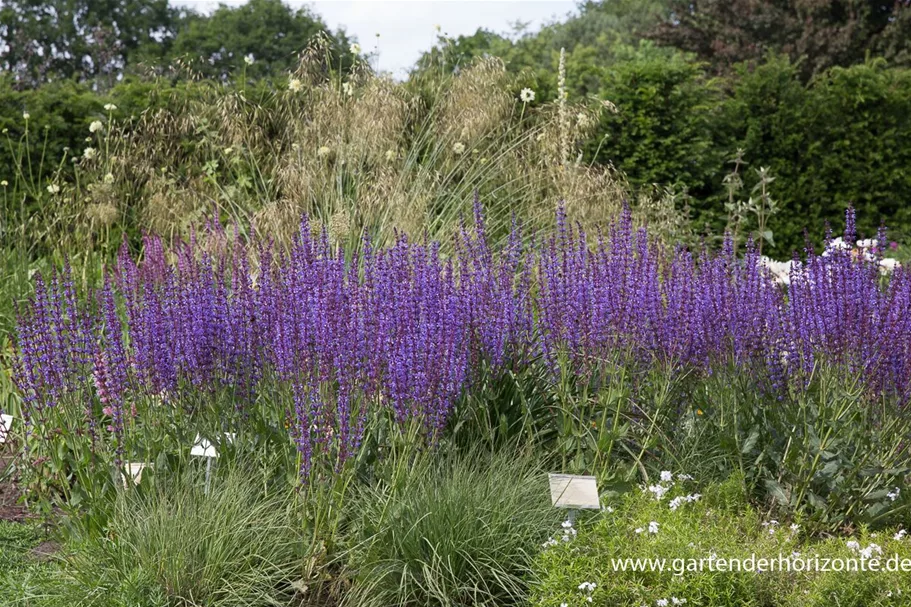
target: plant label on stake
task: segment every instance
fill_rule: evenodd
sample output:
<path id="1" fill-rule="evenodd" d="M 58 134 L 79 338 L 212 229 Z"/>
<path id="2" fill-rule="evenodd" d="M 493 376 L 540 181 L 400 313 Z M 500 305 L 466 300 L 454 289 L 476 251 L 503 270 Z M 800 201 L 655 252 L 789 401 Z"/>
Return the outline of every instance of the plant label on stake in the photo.
<path id="1" fill-rule="evenodd" d="M 13 418 L 11 415 L 4 414 L 0 414 L 0 445 L 6 443 L 7 437 L 11 431 Z"/>
<path id="2" fill-rule="evenodd" d="M 211 444 L 209 440 L 201 437 L 201 435 L 197 434 L 192 448 L 190 454 L 196 456 L 207 458 L 205 484 L 204 494 L 208 494 L 209 490 L 211 473 L 212 460 L 218 457 L 218 452 L 214 445 Z M 227 442 L 233 442 L 235 437 L 235 433 L 224 433 Z"/>
<path id="3" fill-rule="evenodd" d="M 569 509 L 570 522 L 574 520 L 574 510 L 579 509 L 601 510 L 600 501 L 596 478 L 597 477 L 549 473 L 548 478 L 553 507 Z"/>

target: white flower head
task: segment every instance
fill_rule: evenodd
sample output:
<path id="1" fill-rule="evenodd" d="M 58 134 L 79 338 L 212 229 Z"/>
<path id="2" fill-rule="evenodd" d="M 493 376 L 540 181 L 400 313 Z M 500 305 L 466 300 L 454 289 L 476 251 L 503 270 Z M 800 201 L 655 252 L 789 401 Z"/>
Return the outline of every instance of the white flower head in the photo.
<path id="1" fill-rule="evenodd" d="M 288 87 L 291 92 L 299 92 L 303 87 L 301 80 L 295 78 L 291 78 Z"/>
<path id="2" fill-rule="evenodd" d="M 350 52 L 353 54 L 357 55 L 361 53 L 361 46 L 357 43 L 352 43 L 349 48 Z"/>
<path id="3" fill-rule="evenodd" d="M 528 88 L 523 88 L 520 92 L 520 100 L 524 103 L 532 103 L 535 99 L 535 93 L 532 89 Z"/>
<path id="4" fill-rule="evenodd" d="M 669 603 L 668 599 L 660 599 L 656 600 L 656 606 L 659 607 L 666 607 L 670 604 Z"/>
<path id="5" fill-rule="evenodd" d="M 111 112 L 117 109 L 117 105 L 110 103 L 104 105 L 104 109 L 109 112 Z"/>
<path id="6" fill-rule="evenodd" d="M 640 527 L 638 529 L 637 527 L 634 531 L 635 534 L 639 534 L 643 533 L 644 529 Z"/>
<path id="7" fill-rule="evenodd" d="M 886 274 L 894 272 L 897 268 L 901 267 L 901 263 L 897 260 L 893 258 L 884 258 L 879 261 L 880 272 Z"/>
<path id="8" fill-rule="evenodd" d="M 255 60 L 254 56 L 252 53 L 248 54 L 244 57 L 244 61 L 246 65 L 253 65 Z"/>
<path id="9" fill-rule="evenodd" d="M 650 492 L 654 495 L 655 500 L 659 501 L 662 500 L 666 493 L 669 491 L 670 487 L 658 484 L 656 485 L 648 486 L 646 490 Z"/>
<path id="10" fill-rule="evenodd" d="M 49 184 L 46 189 L 49 193 L 54 194 L 59 193 L 60 189 L 60 186 L 56 184 Z"/>
<path id="11" fill-rule="evenodd" d="M 95 133 L 100 131 L 104 128 L 103 123 L 99 120 L 95 120 L 90 123 L 89 127 L 90 133 Z"/>
<path id="12" fill-rule="evenodd" d="M 888 493 L 886 497 L 890 499 L 890 501 L 896 501 L 900 495 L 901 491 L 900 492 L 900 488 L 896 487 L 893 491 Z"/>
<path id="13" fill-rule="evenodd" d="M 583 582 L 577 587 L 581 591 L 591 593 L 597 586 L 594 582 Z"/>
<path id="14" fill-rule="evenodd" d="M 105 174 L 103 180 L 105 184 L 111 184 L 114 182 L 114 178 L 113 174 L 109 172 L 109 173 Z"/>
<path id="15" fill-rule="evenodd" d="M 661 471 L 660 474 L 660 478 L 661 482 L 671 482 L 673 479 L 673 474 L 669 471 Z"/>
<path id="16" fill-rule="evenodd" d="M 456 142 L 453 146 L 453 151 L 456 155 L 460 155 L 464 153 L 466 148 L 464 144 L 460 142 Z"/>
<path id="17" fill-rule="evenodd" d="M 651 521 L 648 526 L 648 532 L 651 534 L 657 534 L 659 529 L 659 525 L 656 521 Z"/>
<path id="18" fill-rule="evenodd" d="M 850 550 L 856 552 L 860 550 L 860 545 L 857 541 L 853 540 L 850 540 L 846 542 L 846 547 Z"/>
<path id="19" fill-rule="evenodd" d="M 83 152 L 83 157 L 88 160 L 90 160 L 96 157 L 97 153 L 96 149 L 92 147 L 86 147 Z"/>
<path id="20" fill-rule="evenodd" d="M 5 187 L 9 186 L 8 185 L 8 181 L 7 180 L 4 180 L 0 181 L 0 186 Z"/>
<path id="21" fill-rule="evenodd" d="M 347 82 L 343 83 L 342 84 L 342 91 L 345 96 L 349 96 L 349 97 L 353 95 L 353 88 L 351 84 Z"/>
<path id="22" fill-rule="evenodd" d="M 893 537 L 893 539 L 897 541 L 901 541 L 904 537 L 908 535 L 908 531 L 904 529 L 900 529 Z"/>
<path id="23" fill-rule="evenodd" d="M 318 148 L 317 152 L 317 156 L 320 157 L 324 157 L 330 154 L 331 153 L 331 149 L 327 146 L 322 146 Z"/>
<path id="24" fill-rule="evenodd" d="M 30 114 L 27 112 L 23 112 L 22 116 L 25 121 L 26 119 L 26 121 L 30 119 Z"/>

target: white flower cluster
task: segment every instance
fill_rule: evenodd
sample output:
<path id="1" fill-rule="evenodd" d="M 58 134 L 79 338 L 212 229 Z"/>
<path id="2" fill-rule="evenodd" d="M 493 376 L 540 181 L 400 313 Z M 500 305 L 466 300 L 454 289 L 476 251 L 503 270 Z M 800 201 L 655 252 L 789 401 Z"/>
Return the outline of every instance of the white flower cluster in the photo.
<path id="1" fill-rule="evenodd" d="M 874 558 L 874 554 L 879 555 L 883 554 L 882 548 L 878 545 L 874 543 L 869 544 L 866 548 L 861 548 L 860 543 L 854 540 L 850 540 L 846 542 L 847 548 L 860 555 L 861 558 L 865 560 L 869 560 Z"/>
<path id="2" fill-rule="evenodd" d="M 661 485 L 660 484 L 648 486 L 647 491 L 651 492 L 654 496 L 656 501 L 662 500 L 666 493 L 670 490 L 670 486 Z"/>
<path id="3" fill-rule="evenodd" d="M 670 599 L 660 599 L 656 600 L 656 607 L 668 607 L 669 605 L 673 605 L 677 606 L 687 604 L 687 599 L 672 596 Z"/>
<path id="4" fill-rule="evenodd" d="M 777 284 L 790 285 L 790 276 L 792 267 L 794 264 L 793 260 L 782 262 L 773 260 L 766 256 L 760 257 L 760 265 L 768 269 Z"/>
<path id="5" fill-rule="evenodd" d="M 657 534 L 659 529 L 659 524 L 655 521 L 651 521 L 648 526 L 648 532 L 651 534 Z M 639 534 L 644 533 L 645 529 L 641 527 L 634 529 L 634 533 Z"/>
<path id="6" fill-rule="evenodd" d="M 565 520 L 561 525 L 562 529 L 562 536 L 561 538 L 562 542 L 568 542 L 577 536 L 577 530 L 573 527 L 573 523 L 569 520 Z M 550 537 L 547 541 L 542 544 L 543 549 L 559 545 L 560 542 L 553 537 Z"/>
<path id="7" fill-rule="evenodd" d="M 684 504 L 698 501 L 702 497 L 700 493 L 696 493 L 685 496 L 679 496 L 673 499 L 669 502 L 669 506 L 672 511 L 674 511 Z"/>
<path id="8" fill-rule="evenodd" d="M 593 601 L 591 594 L 597 586 L 594 582 L 582 582 L 578 587 L 579 590 L 588 594 L 585 599 L 587 602 L 592 603 Z"/>
<path id="9" fill-rule="evenodd" d="M 890 499 L 890 501 L 896 501 L 900 495 L 901 491 L 900 492 L 900 488 L 896 487 L 893 491 L 889 492 L 886 497 Z"/>
<path id="10" fill-rule="evenodd" d="M 762 526 L 768 528 L 769 534 L 773 536 L 779 524 L 778 520 L 773 519 L 762 523 Z"/>
<path id="11" fill-rule="evenodd" d="M 652 493 L 656 501 L 661 501 L 672 487 L 673 487 L 675 476 L 671 471 L 661 471 L 659 477 L 660 483 L 648 486 L 643 490 Z M 671 510 L 675 510 L 684 504 L 698 501 L 702 496 L 697 493 L 677 497 L 670 501 L 669 506 Z M 686 474 L 676 474 L 676 481 L 692 480 L 693 476 Z"/>
<path id="12" fill-rule="evenodd" d="M 899 541 L 903 540 L 908 534 L 908 531 L 904 529 L 900 529 L 893 537 L 894 540 Z"/>
<path id="13" fill-rule="evenodd" d="M 879 246 L 878 239 L 863 239 L 856 241 L 856 245 L 859 250 L 859 254 L 864 260 L 869 262 L 876 261 L 876 250 Z M 822 253 L 822 257 L 827 257 L 838 251 L 850 251 L 852 248 L 850 244 L 844 241 L 841 236 L 830 241 L 827 245 L 826 250 Z M 878 263 L 880 267 L 880 273 L 887 274 L 892 272 L 901 265 L 899 261 L 893 258 L 881 258 Z"/>

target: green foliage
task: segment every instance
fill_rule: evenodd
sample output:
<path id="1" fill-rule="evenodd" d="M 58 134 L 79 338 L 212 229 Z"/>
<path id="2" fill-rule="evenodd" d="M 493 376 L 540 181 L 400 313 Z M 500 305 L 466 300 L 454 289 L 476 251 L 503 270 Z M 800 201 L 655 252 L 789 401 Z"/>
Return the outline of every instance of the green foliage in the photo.
<path id="1" fill-rule="evenodd" d="M 703 412 L 692 422 L 701 428 L 706 443 L 718 445 L 727 461 L 743 475 L 753 496 L 788 516 L 800 516 L 810 529 L 832 531 L 860 523 L 879 525 L 906 520 L 911 504 L 906 496 L 890 495 L 910 472 L 903 445 L 911 430 L 911 419 L 906 413 L 884 403 L 870 402 L 863 397 L 857 382 L 836 368 L 820 365 L 807 390 L 777 402 L 761 395 L 761 391 L 736 368 L 710 378 L 703 389 L 695 392 L 692 406 Z M 680 433 L 676 449 L 686 444 L 685 434 Z"/>
<path id="2" fill-rule="evenodd" d="M 793 78 L 784 82 L 793 67 L 784 62 L 772 62 L 751 73 L 744 71 L 737 82 L 730 115 L 739 127 L 737 136 L 749 162 L 770 167 L 777 180 L 772 187 L 774 196 L 782 202 L 781 213 L 775 218 L 776 234 L 785 235 L 777 250 L 787 252 L 802 245 L 802 229 L 842 215 L 843 209 L 852 204 L 863 219 L 857 227 L 864 234 L 874 234 L 881 221 L 904 234 L 911 228 L 911 211 L 905 203 L 911 196 L 911 177 L 906 169 L 911 161 L 911 123 L 906 119 L 911 113 L 911 71 L 890 69 L 881 61 L 831 71 L 813 82 L 805 91 L 798 90 Z M 834 221 L 833 230 L 840 230 L 839 224 Z"/>
<path id="3" fill-rule="evenodd" d="M 658 600 L 685 599 L 688 606 L 719 605 L 767 605 L 774 573 L 765 578 L 745 571 L 720 572 L 694 571 L 675 576 L 671 567 L 674 559 L 708 559 L 712 552 L 723 558 L 748 558 L 752 552 L 766 557 L 790 553 L 794 544 L 786 531 L 772 535 L 763 532 L 758 515 L 737 491 L 738 481 L 734 478 L 725 484 L 706 488 L 698 501 L 684 504 L 675 510 L 669 508 L 669 501 L 675 497 L 695 494 L 697 487 L 690 481 L 678 481 L 661 501 L 645 490 L 635 490 L 607 503 L 612 510 L 581 519 L 578 535 L 544 550 L 536 563 L 542 583 L 534 587 L 531 605 L 583 605 L 585 596 L 591 595 L 594 603 L 624 606 L 655 605 Z M 623 571 L 614 559 L 667 559 L 667 570 Z M 596 588 L 590 593 L 578 587 L 583 582 L 595 582 Z"/>
<path id="4" fill-rule="evenodd" d="M 255 77 L 279 75 L 295 68 L 298 63 L 298 56 L 316 35 L 327 30 L 327 26 L 307 8 L 295 10 L 280 0 L 250 0 L 245 4 L 235 7 L 222 4 L 209 16 L 189 14 L 175 36 L 171 51 L 172 57 L 186 56 L 190 59 L 200 59 L 191 63 L 193 69 L 206 77 L 222 79 L 242 71 L 247 76 Z M 330 51 L 335 59 L 331 62 L 337 67 L 351 68 L 353 58 L 344 31 L 331 38 Z M 252 55 L 254 64 L 247 66 L 243 60 Z"/>
<path id="5" fill-rule="evenodd" d="M 93 86 L 106 90 L 116 85 L 121 76 L 143 72 L 147 68 L 158 70 L 185 56 L 202 60 L 192 66 L 207 76 L 224 78 L 242 68 L 244 55 L 253 54 L 257 60 L 248 73 L 257 76 L 281 74 L 296 64 L 296 58 L 314 35 L 327 30 L 327 26 L 307 9 L 294 10 L 279 0 L 251 0 L 243 5 L 234 7 L 221 4 L 210 16 L 172 6 L 165 0 L 57 0 L 38 4 L 21 0 L 11 0 L 0 7 L 0 47 L 7 46 L 0 59 L 0 70 L 11 73 L 10 81 L 21 89 L 69 79 L 92 82 Z M 331 36 L 333 52 L 349 68 L 352 63 L 348 37 L 340 32 Z"/>
<path id="6" fill-rule="evenodd" d="M 611 164 L 622 170 L 633 184 L 683 184 L 696 193 L 705 192 L 714 182 L 723 163 L 723 155 L 714 137 L 713 120 L 722 97 L 716 83 L 706 79 L 700 67 L 682 55 L 644 44 L 628 49 L 624 60 L 606 71 L 598 96 L 612 103 L 619 111 L 603 113 L 596 138 L 587 142 L 586 151 L 594 161 Z"/>
<path id="7" fill-rule="evenodd" d="M 31 523 L 18 523 L 0 520 L 0 596 L 3 600 L 4 607 L 32 607 L 40 603 L 47 594 L 47 589 L 53 585 L 56 571 L 56 564 L 45 557 L 39 558 L 36 551 L 42 542 L 52 539 L 38 525 Z M 47 544 L 52 551 L 56 544 Z"/>
<path id="8" fill-rule="evenodd" d="M 848 66 L 864 62 L 871 52 L 893 61 L 908 62 L 911 36 L 911 23 L 907 3 L 888 0 L 825 0 L 813 2 L 794 0 L 706 0 L 696 3 L 685 0 L 673 0 L 661 24 L 648 34 L 665 44 L 693 53 L 711 64 L 715 72 L 729 71 L 736 63 L 759 60 L 768 52 L 783 53 L 795 60 L 802 59 L 801 70 L 806 77 L 821 73 L 833 66 Z"/>
<path id="9" fill-rule="evenodd" d="M 354 580 L 345 604 L 365 607 L 395 605 L 405 606 L 432 605 L 462 606 L 518 604 L 525 596 L 532 561 L 547 531 L 556 524 L 557 516 L 547 497 L 545 475 L 528 456 L 507 451 L 491 456 L 478 451 L 457 458 L 438 454 L 421 458 L 387 482 L 364 488 L 351 503 L 354 544 L 346 558 Z"/>
<path id="10" fill-rule="evenodd" d="M 820 559 L 841 559 L 846 562 L 858 558 L 858 550 L 848 547 L 847 541 L 856 541 L 862 549 L 875 545 L 880 547 L 881 555 L 877 553 L 882 570 L 874 573 L 855 570 L 823 573 L 811 571 L 794 574 L 793 582 L 783 593 L 777 604 L 788 607 L 828 607 L 834 604 L 846 607 L 879 607 L 907 605 L 911 590 L 911 576 L 907 565 L 911 562 L 911 543 L 906 536 L 890 533 L 872 533 L 863 528 L 858 535 L 850 539 L 839 537 L 830 537 L 822 541 L 809 543 L 800 549 L 804 554 L 819 555 Z M 897 556 L 898 569 L 888 572 L 889 561 Z M 906 565 L 901 569 L 903 560 Z"/>
<path id="11" fill-rule="evenodd" d="M 298 551 L 298 535 L 292 523 L 288 494 L 265 494 L 255 475 L 238 468 L 214 477 L 206 495 L 203 474 L 190 470 L 171 478 L 161 474 L 147 480 L 144 473 L 141 485 L 119 492 L 105 534 L 74 538 L 49 603 L 62 605 L 137 606 L 194 605 L 228 606 L 268 605 L 291 597 Z"/>
<path id="12" fill-rule="evenodd" d="M 812 532 L 832 532 L 858 524 L 880 527 L 906 519 L 911 502 L 901 491 L 911 470 L 903 445 L 911 433 L 911 417 L 887 398 L 872 400 L 841 365 L 822 361 L 807 386 L 795 387 L 790 395 L 780 398 L 768 394 L 766 370 L 743 361 L 705 375 L 681 372 L 656 360 L 645 368 L 628 362 L 619 353 L 614 360 L 605 361 L 593 372 L 580 373 L 563 359 L 558 359 L 558 379 L 550 389 L 533 372 L 484 385 L 455 410 L 453 429 L 492 446 L 517 437 L 538 444 L 552 470 L 597 476 L 602 490 L 621 494 L 638 480 L 650 480 L 659 469 L 678 469 L 707 480 L 739 475 L 750 498 L 782 517 L 799 517 Z M 458 445 L 470 440 L 461 435 Z"/>
<path id="13" fill-rule="evenodd" d="M 15 568 L 21 566 L 25 559 L 25 553 L 39 542 L 41 537 L 41 533 L 37 526 L 0 520 L 0 581 Z M 0 588 L 4 587 L 0 583 Z"/>
<path id="14" fill-rule="evenodd" d="M 533 585 L 531 605 L 587 605 L 586 597 L 592 596 L 592 603 L 634 607 L 659 604 L 659 600 L 685 599 L 688 607 L 742 606 L 765 607 L 799 605 L 903 605 L 911 588 L 911 579 L 903 572 L 816 572 L 748 571 L 760 563 L 759 559 L 777 560 L 781 556 L 860 558 L 858 552 L 850 549 L 844 536 L 818 541 L 806 536 L 801 528 L 771 519 L 763 522 L 758 512 L 749 505 L 741 488 L 742 480 L 735 475 L 721 484 L 712 484 L 699 491 L 694 482 L 676 477 L 663 498 L 657 501 L 651 491 L 638 490 L 608 501 L 610 508 L 594 515 L 581 517 L 576 526 L 579 533 L 544 549 L 534 565 L 540 582 Z M 887 559 L 897 553 L 900 558 L 911 559 L 911 543 L 906 539 L 892 539 L 893 532 L 876 534 L 862 532 L 855 539 L 863 548 L 875 543 L 881 547 L 880 566 L 885 569 Z M 697 493 L 701 496 L 672 510 L 669 505 L 673 498 Z M 746 561 L 743 566 L 729 566 L 721 572 L 718 559 Z M 636 571 L 632 562 L 621 565 L 623 559 L 642 559 Z M 591 592 L 579 586 L 586 581 L 597 585 Z M 715 570 L 709 570 L 709 558 L 715 561 Z M 664 572 L 657 562 L 663 558 Z M 656 567 L 648 567 L 649 558 Z"/>
<path id="15" fill-rule="evenodd" d="M 123 68 L 137 53 L 147 57 L 161 57 L 162 50 L 166 49 L 178 17 L 178 11 L 168 5 L 167 0 L 58 0 L 38 3 L 22 0 L 6 0 L 0 8 L 0 47 L 7 46 L 0 59 L 0 70 L 11 72 L 19 85 L 36 85 L 62 78 L 97 79 L 109 88 Z"/>

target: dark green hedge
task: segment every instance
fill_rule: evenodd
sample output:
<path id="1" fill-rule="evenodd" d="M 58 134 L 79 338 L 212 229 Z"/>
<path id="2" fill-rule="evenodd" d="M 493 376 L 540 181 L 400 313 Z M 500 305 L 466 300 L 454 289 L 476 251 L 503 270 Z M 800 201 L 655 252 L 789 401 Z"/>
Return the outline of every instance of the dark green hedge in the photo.
<path id="1" fill-rule="evenodd" d="M 597 140 L 589 144 L 589 155 L 600 162 L 614 161 L 636 185 L 679 183 L 686 186 L 695 197 L 696 219 L 724 226 L 726 195 L 722 181 L 730 166 L 725 163 L 741 147 L 746 161 L 744 198 L 756 180 L 754 169 L 767 165 L 775 178 L 770 191 L 782 207 L 771 223 L 777 245 L 770 251 L 782 256 L 803 245 L 805 227 L 818 243 L 827 220 L 839 231 L 846 206 L 853 204 L 858 210 L 858 229 L 871 235 L 883 221 L 899 236 L 911 234 L 911 85 L 911 70 L 890 67 L 881 59 L 848 68 L 834 68 L 805 85 L 800 82 L 798 67 L 783 58 L 772 58 L 759 65 L 741 65 L 733 78 L 721 82 L 708 79 L 698 65 L 674 55 L 671 59 L 638 56 L 606 72 L 600 96 L 618 105 L 620 114 L 605 114 Z"/>

